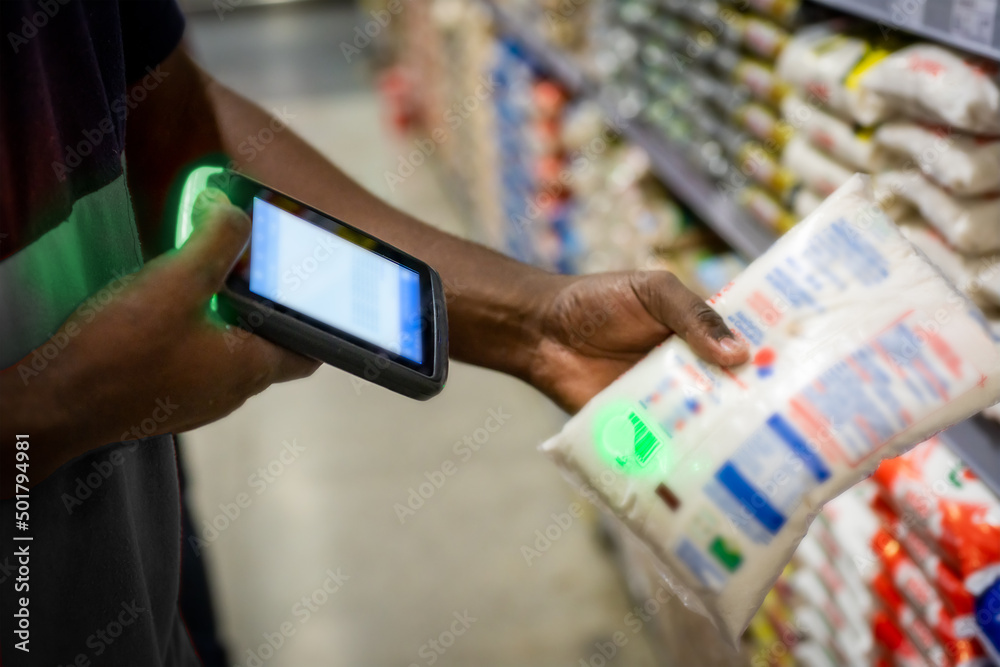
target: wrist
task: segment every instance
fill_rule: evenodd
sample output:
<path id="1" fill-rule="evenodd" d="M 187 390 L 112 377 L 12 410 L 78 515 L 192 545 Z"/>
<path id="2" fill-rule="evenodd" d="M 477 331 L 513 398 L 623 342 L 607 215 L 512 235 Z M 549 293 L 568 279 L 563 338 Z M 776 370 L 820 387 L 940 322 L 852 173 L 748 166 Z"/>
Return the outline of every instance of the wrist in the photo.
<path id="1" fill-rule="evenodd" d="M 524 282 L 516 290 L 519 296 L 517 309 L 520 325 L 517 337 L 511 341 L 511 345 L 507 353 L 510 365 L 506 372 L 532 384 L 538 360 L 538 353 L 550 327 L 550 314 L 557 295 L 576 278 L 570 276 L 539 271 L 526 276 Z"/>
<path id="2" fill-rule="evenodd" d="M 555 296 L 572 278 L 535 269 L 527 269 L 505 280 L 483 281 L 464 290 L 462 285 L 445 282 L 451 333 L 451 356 L 456 359 L 502 372 L 530 382 L 538 348 L 545 335 L 546 314 Z"/>

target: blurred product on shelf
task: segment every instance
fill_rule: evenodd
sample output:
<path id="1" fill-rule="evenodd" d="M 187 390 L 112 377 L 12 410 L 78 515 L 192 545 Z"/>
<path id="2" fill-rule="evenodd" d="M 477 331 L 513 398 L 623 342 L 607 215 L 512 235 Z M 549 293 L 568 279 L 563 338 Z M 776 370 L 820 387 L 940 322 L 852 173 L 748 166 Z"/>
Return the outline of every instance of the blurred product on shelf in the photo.
<path id="1" fill-rule="evenodd" d="M 914 161 L 927 176 L 956 195 L 971 196 L 1000 193 L 1000 138 L 978 137 L 960 134 L 946 127 L 933 127 L 910 122 L 890 122 L 879 127 L 874 134 L 874 143 Z"/>
<path id="2" fill-rule="evenodd" d="M 887 118 L 890 113 L 890 106 L 880 94 L 865 86 L 864 81 L 871 66 L 888 53 L 882 46 L 876 47 L 878 33 L 861 23 L 841 19 L 806 27 L 796 32 L 777 60 L 777 73 L 789 84 L 813 97 L 834 112 L 863 126 L 871 126 Z"/>
<path id="3" fill-rule="evenodd" d="M 956 249 L 971 255 L 980 255 L 1000 250 L 1000 227 L 997 223 L 1000 218 L 1000 197 L 980 198 L 960 198 L 950 194 L 924 177 L 920 171 L 888 171 L 875 175 L 879 186 L 912 203 L 920 212 L 921 216 L 937 229 Z"/>
<path id="4" fill-rule="evenodd" d="M 795 23 L 802 6 L 801 0 L 747 0 L 746 4 L 755 11 L 771 18 L 783 25 L 789 26 Z"/>
<path id="5" fill-rule="evenodd" d="M 783 166 L 797 176 L 807 188 L 824 198 L 828 196 L 850 178 L 854 172 L 846 168 L 817 149 L 804 136 L 798 135 L 786 145 L 781 158 Z"/>
<path id="6" fill-rule="evenodd" d="M 731 71 L 732 82 L 739 86 L 745 86 L 756 99 L 766 104 L 778 105 L 787 93 L 788 87 L 777 75 L 771 65 L 751 58 L 736 56 L 737 60 Z"/>
<path id="7" fill-rule="evenodd" d="M 750 53 L 768 60 L 774 60 L 787 44 L 790 36 L 788 31 L 765 18 L 751 14 L 746 14 L 742 23 L 740 44 L 746 48 Z"/>
<path id="8" fill-rule="evenodd" d="M 795 194 L 792 200 L 792 212 L 796 219 L 803 219 L 813 212 L 823 201 L 823 197 L 813 192 L 807 188 L 801 187 Z"/>
<path id="9" fill-rule="evenodd" d="M 798 218 L 779 203 L 765 191 L 758 187 L 750 186 L 737 191 L 736 199 L 750 214 L 753 218 L 766 227 L 777 232 L 785 232 L 798 222 Z"/>
<path id="10" fill-rule="evenodd" d="M 787 95 L 781 102 L 782 116 L 791 126 L 808 139 L 812 145 L 844 163 L 848 168 L 866 173 L 870 173 L 885 167 L 887 162 L 885 152 L 872 140 L 870 131 L 858 130 L 845 121 L 821 110 L 818 101 L 814 104 L 808 103 L 796 93 Z"/>
<path id="11" fill-rule="evenodd" d="M 905 526 L 931 544 L 940 556 L 940 561 L 933 555 L 911 554 L 935 583 L 944 590 L 940 596 L 949 602 L 955 622 L 947 631 L 958 637 L 976 636 L 994 660 L 1000 660 L 1000 580 L 1000 499 L 981 483 L 953 452 L 935 438 L 904 456 L 883 463 L 874 476 L 887 502 Z M 963 581 L 964 593 L 950 584 L 956 579 Z M 936 615 L 938 607 L 927 597 L 931 615 Z M 977 613 L 985 606 L 993 606 L 992 614 Z M 975 599 L 970 609 L 969 596 Z M 943 580 L 939 572 L 948 572 Z M 946 564 L 942 571 L 940 563 Z"/>
<path id="12" fill-rule="evenodd" d="M 927 256 L 942 272 L 950 280 L 963 292 L 984 309 L 995 307 L 990 300 L 981 295 L 976 274 L 976 261 L 965 257 L 952 249 L 938 231 L 918 217 L 911 217 L 906 219 L 897 221 L 904 236 Z"/>
<path id="13" fill-rule="evenodd" d="M 776 617 L 773 603 L 766 602 L 750 627 L 752 633 L 765 624 L 791 638 L 791 647 L 803 641 L 818 645 L 835 665 L 933 665 L 981 667 L 991 664 L 987 654 L 995 649 L 995 622 L 984 615 L 977 621 L 977 596 L 991 595 L 1000 570 L 989 566 L 1000 558 L 1000 500 L 985 488 L 938 439 L 932 438 L 901 457 L 884 462 L 871 481 L 865 481 L 828 503 L 798 547 L 793 558 L 772 591 L 787 611 Z M 974 552 L 979 576 L 963 583 L 962 572 L 955 568 L 948 552 Z M 940 497 L 957 495 L 967 502 L 935 507 Z M 964 529 L 969 523 L 985 521 L 979 532 Z M 795 632 L 787 632 L 785 617 L 794 619 Z M 994 546 L 980 546 L 991 539 Z"/>
<path id="14" fill-rule="evenodd" d="M 866 71 L 858 85 L 860 89 L 879 97 L 886 106 L 902 114 L 977 134 L 1000 134 L 1000 80 L 997 63 L 962 55 L 944 47 L 922 43 L 908 46 L 876 62 Z"/>
<path id="15" fill-rule="evenodd" d="M 466 209 L 480 221 L 480 238 L 524 261 L 565 273 L 670 266 L 692 278 L 696 263 L 668 258 L 682 248 L 686 257 L 708 256 L 710 246 L 719 247 L 713 235 L 697 227 L 650 173 L 649 161 L 642 148 L 623 146 L 614 127 L 594 102 L 571 101 L 563 87 L 542 75 L 515 43 L 486 35 L 482 13 L 459 3 L 444 13 L 436 6 L 412 23 L 416 26 L 434 25 L 433 40 L 411 38 L 404 62 L 419 63 L 423 134 L 439 145 L 440 161 Z M 472 94 L 485 76 L 491 87 L 484 100 Z"/>

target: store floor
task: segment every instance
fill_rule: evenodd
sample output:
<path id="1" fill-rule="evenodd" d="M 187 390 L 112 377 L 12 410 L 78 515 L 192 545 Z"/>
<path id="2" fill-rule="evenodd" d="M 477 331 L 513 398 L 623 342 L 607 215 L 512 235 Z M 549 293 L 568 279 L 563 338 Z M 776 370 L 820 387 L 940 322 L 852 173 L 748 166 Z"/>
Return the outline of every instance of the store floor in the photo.
<path id="1" fill-rule="evenodd" d="M 610 663 L 637 667 L 656 663 L 644 638 L 625 625 L 630 606 L 611 558 L 601 549 L 591 520 L 560 518 L 577 497 L 552 464 L 535 451 L 538 443 L 558 429 L 565 417 L 538 393 L 515 379 L 455 363 L 443 395 L 427 403 L 406 400 L 326 366 L 308 380 L 269 389 L 220 422 L 185 436 L 184 448 L 224 636 L 231 650 L 230 664 L 307 667 L 323 665 L 601 665 L 597 646 L 621 631 L 628 641 Z M 362 183 L 399 206 L 451 231 L 466 232 L 430 167 L 420 169 L 392 192 L 383 178 L 405 146 L 388 136 L 363 62 L 347 65 L 338 47 L 364 19 L 346 8 L 310 5 L 304 8 L 262 9 L 238 6 L 221 20 L 212 12 L 190 18 L 188 38 L 203 64 L 218 77 L 267 106 L 286 110 L 294 127 Z M 528 564 L 521 547 L 536 548 L 537 532 L 557 537 Z M 491 415 L 502 425 L 493 434 L 484 430 Z M 400 516 L 409 501 L 417 509 Z"/>

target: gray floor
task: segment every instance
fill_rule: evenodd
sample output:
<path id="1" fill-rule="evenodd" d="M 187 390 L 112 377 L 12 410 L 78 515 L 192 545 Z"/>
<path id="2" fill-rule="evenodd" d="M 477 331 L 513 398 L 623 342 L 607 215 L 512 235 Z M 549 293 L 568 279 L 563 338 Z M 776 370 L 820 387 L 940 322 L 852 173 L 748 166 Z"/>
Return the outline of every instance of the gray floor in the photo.
<path id="1" fill-rule="evenodd" d="M 514 379 L 455 363 L 445 393 L 427 404 L 406 400 L 326 367 L 306 381 L 273 387 L 223 421 L 189 434 L 185 444 L 198 517 L 216 591 L 223 632 L 231 647 L 233 665 L 582 665 L 593 658 L 596 643 L 623 629 L 629 606 L 611 559 L 599 548 L 591 519 L 576 519 L 530 566 L 521 553 L 577 498 L 552 464 L 535 451 L 538 443 L 559 428 L 564 416 L 539 394 Z M 203 64 L 219 78 L 267 106 L 286 106 L 295 115 L 291 124 L 362 183 L 399 206 L 456 233 L 466 232 L 430 169 L 424 168 L 390 194 L 382 176 L 404 146 L 386 133 L 364 63 L 346 64 L 336 44 L 362 20 L 349 10 L 314 6 L 280 10 L 237 7 L 220 19 L 212 12 L 190 18 L 188 39 Z M 609 664 L 650 666 L 654 661 L 643 637 L 629 632 L 629 642 Z M 411 516 L 398 517 L 412 490 L 429 496 Z M 491 410 L 509 415 L 496 433 L 482 431 Z M 483 441 L 478 452 L 457 454 L 453 446 L 466 437 Z M 346 575 L 334 593 L 335 586 L 327 571 Z M 456 467 L 453 476 L 440 473 L 449 460 Z M 218 532 L 203 530 L 212 521 Z"/>

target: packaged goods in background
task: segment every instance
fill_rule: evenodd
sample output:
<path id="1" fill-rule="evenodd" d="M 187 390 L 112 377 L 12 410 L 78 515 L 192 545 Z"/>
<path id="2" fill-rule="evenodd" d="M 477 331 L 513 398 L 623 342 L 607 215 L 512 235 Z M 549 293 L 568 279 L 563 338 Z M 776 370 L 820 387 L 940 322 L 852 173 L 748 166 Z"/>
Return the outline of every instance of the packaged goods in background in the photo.
<path id="1" fill-rule="evenodd" d="M 921 43 L 903 48 L 874 63 L 858 81 L 859 88 L 878 96 L 886 105 L 901 114 L 949 126 L 975 134 L 1000 135 L 1000 65 L 986 60 L 961 55 L 947 48 L 933 44 Z"/>
<path id="2" fill-rule="evenodd" d="M 735 195 L 737 202 L 743 207 L 759 222 L 763 225 L 780 233 L 792 228 L 799 221 L 796 217 L 779 204 L 772 196 L 760 188 L 750 186 L 740 189 Z"/>
<path id="3" fill-rule="evenodd" d="M 803 667 L 837 667 L 839 662 L 837 657 L 819 643 L 814 641 L 805 641 L 799 643 L 794 647 L 793 652 L 794 657 L 797 663 Z"/>
<path id="4" fill-rule="evenodd" d="M 996 634 L 1000 600 L 996 592 L 1000 583 L 1000 501 L 939 438 L 934 438 L 903 456 L 883 462 L 873 476 L 901 518 L 914 530 L 920 531 L 940 550 L 946 562 L 962 579 L 964 587 L 974 599 L 975 633 L 990 656 L 1000 656 L 1000 637 Z M 992 613 L 980 614 L 980 608 L 993 606 Z"/>
<path id="5" fill-rule="evenodd" d="M 800 187 L 796 191 L 792 198 L 792 213 L 799 219 L 804 219 L 819 207 L 823 200 L 822 196 L 818 195 L 805 187 Z"/>
<path id="6" fill-rule="evenodd" d="M 977 294 L 983 299 L 989 301 L 995 309 L 1000 303 L 1000 253 L 990 256 L 976 258 L 973 262 L 975 269 Z"/>
<path id="7" fill-rule="evenodd" d="M 978 283 L 975 279 L 975 260 L 967 259 L 950 247 L 938 231 L 919 219 L 910 218 L 899 222 L 900 228 L 906 238 L 925 254 L 932 263 L 964 293 L 981 306 L 988 305 L 988 301 L 979 297 Z"/>
<path id="8" fill-rule="evenodd" d="M 759 140 L 768 148 L 777 149 L 784 147 L 793 136 L 794 132 L 787 124 L 783 123 L 769 107 L 758 103 L 749 103 L 733 110 L 732 115 L 733 122 L 738 126 L 744 129 Z"/>
<path id="9" fill-rule="evenodd" d="M 757 100 L 773 105 L 778 105 L 788 92 L 788 86 L 776 74 L 772 66 L 751 58 L 741 57 L 731 71 L 732 81 L 747 88 Z"/>
<path id="10" fill-rule="evenodd" d="M 726 371 L 700 360 L 680 338 L 669 339 L 585 406 L 543 449 L 582 484 L 590 487 L 647 545 L 665 566 L 665 576 L 686 603 L 713 620 L 726 638 L 735 643 L 823 503 L 855 484 L 879 462 L 1000 400 L 1000 354 L 980 312 L 919 254 L 874 203 L 867 179 L 856 175 L 710 301 L 751 350 L 752 362 Z"/>
<path id="11" fill-rule="evenodd" d="M 815 148 L 803 135 L 796 135 L 786 145 L 781 157 L 781 164 L 799 179 L 805 187 L 824 197 L 829 195 L 852 177 L 853 172 Z"/>
<path id="12" fill-rule="evenodd" d="M 894 179 L 882 180 L 883 171 L 872 175 L 872 186 L 876 201 L 881 209 L 894 221 L 898 224 L 917 219 L 922 219 L 916 206 L 910 200 L 892 188 Z"/>
<path id="13" fill-rule="evenodd" d="M 790 25 L 796 18 L 801 8 L 801 0 L 747 0 L 747 4 L 754 10 L 762 14 L 771 18 L 784 25 Z"/>
<path id="14" fill-rule="evenodd" d="M 863 628 L 854 625 L 854 619 L 850 619 L 845 612 L 834 600 L 816 572 L 810 569 L 801 569 L 792 572 L 787 579 L 796 599 L 813 610 L 819 611 L 829 627 L 829 645 L 849 663 L 861 665 L 865 663 L 866 656 L 870 653 L 872 644 L 870 635 L 865 636 Z M 798 604 L 793 602 L 793 609 L 798 609 Z"/>
<path id="15" fill-rule="evenodd" d="M 756 182 L 764 187 L 771 193 L 782 200 L 787 199 L 799 181 L 791 170 L 781 165 L 775 157 L 756 142 L 748 142 L 742 146 L 733 157 L 734 164 L 742 173 L 748 175 Z"/>
<path id="16" fill-rule="evenodd" d="M 842 21 L 832 21 L 805 27 L 798 31 L 785 46 L 777 60 L 776 69 L 778 75 L 795 88 L 814 98 L 838 114 L 864 126 L 870 126 L 887 119 L 891 108 L 878 92 L 859 83 L 866 78 L 869 66 L 887 52 L 875 47 L 867 37 L 848 33 L 853 24 Z"/>
<path id="17" fill-rule="evenodd" d="M 878 188 L 910 202 L 918 209 L 922 218 L 932 225 L 941 233 L 951 246 L 966 254 L 979 255 L 1000 250 L 1000 200 L 1000 196 L 965 198 L 953 196 L 927 179 L 918 171 L 891 171 L 879 173 L 875 176 Z"/>
<path id="18" fill-rule="evenodd" d="M 781 52 L 790 39 L 788 31 L 784 28 L 765 18 L 751 14 L 747 16 L 742 28 L 742 44 L 749 52 L 767 60 L 774 60 Z"/>
<path id="19" fill-rule="evenodd" d="M 796 131 L 807 138 L 811 144 L 852 169 L 868 173 L 876 172 L 887 167 L 888 163 L 886 154 L 871 137 L 871 132 L 867 130 L 857 131 L 848 123 L 820 109 L 818 105 L 810 104 L 797 94 L 790 94 L 783 99 L 781 105 L 782 116 Z"/>
<path id="20" fill-rule="evenodd" d="M 909 640 L 918 653 L 925 659 L 925 663 L 934 667 L 949 667 L 944 648 L 937 640 L 933 632 L 908 604 L 896 588 L 887 572 L 880 567 L 871 583 L 875 595 L 894 623 Z"/>
<path id="21" fill-rule="evenodd" d="M 696 264 L 694 272 L 695 284 L 692 288 L 699 287 L 695 291 L 706 297 L 719 291 L 742 271 L 746 268 L 747 264 L 740 256 L 731 252 L 713 253 L 699 259 Z"/>
<path id="22" fill-rule="evenodd" d="M 883 462 L 872 478 L 886 491 L 888 497 L 902 516 L 930 537 L 944 550 L 944 555 L 956 568 L 973 594 L 982 589 L 1000 573 L 1000 500 L 974 476 L 955 454 L 950 451 L 937 437 L 908 455 Z"/>
<path id="23" fill-rule="evenodd" d="M 891 618 L 886 611 L 878 611 L 873 618 L 873 626 L 876 638 L 884 649 L 892 656 L 890 664 L 900 667 L 928 667 L 928 664 L 900 628 Z"/>
<path id="24" fill-rule="evenodd" d="M 901 554 L 900 544 L 887 532 L 879 515 L 870 505 L 877 499 L 876 486 L 864 480 L 846 493 L 829 502 L 823 512 L 839 545 L 849 557 L 854 569 L 874 595 L 880 607 L 888 612 L 890 618 L 929 664 L 949 666 L 947 640 L 954 641 L 948 619 L 940 616 L 940 607 L 934 607 L 931 601 L 921 596 L 933 594 L 921 572 Z M 936 632 L 943 628 L 948 634 L 944 638 Z"/>
<path id="25" fill-rule="evenodd" d="M 978 137 L 958 133 L 942 127 L 933 127 L 910 122 L 891 122 L 881 126 L 874 132 L 874 142 L 910 159 L 930 178 L 956 195 L 964 196 L 993 194 L 1000 193 L 1000 138 Z"/>
<path id="26" fill-rule="evenodd" d="M 912 530 L 908 524 L 900 519 L 884 499 L 880 498 L 880 504 L 884 509 L 876 510 L 883 514 L 882 519 L 888 530 L 903 546 L 907 554 L 919 565 L 942 598 L 950 612 L 955 615 L 955 623 L 958 630 L 958 636 L 965 637 L 972 636 L 974 625 L 974 600 L 971 594 L 965 589 L 959 576 L 941 557 L 924 535 L 916 530 Z"/>
<path id="27" fill-rule="evenodd" d="M 811 527 L 810 531 L 800 543 L 793 556 L 792 563 L 800 569 L 789 576 L 789 583 L 792 588 L 802 585 L 802 581 L 796 582 L 796 577 L 808 577 L 810 572 L 820 584 L 834 607 L 850 626 L 849 633 L 850 645 L 841 651 L 862 661 L 872 654 L 873 647 L 872 636 L 867 621 L 871 605 L 870 596 L 866 595 L 858 596 L 854 587 L 836 564 L 837 550 L 826 553 L 814 535 L 817 531 Z M 812 525 L 823 527 L 818 522 Z"/>
<path id="28" fill-rule="evenodd" d="M 888 549 L 892 543 L 885 541 L 882 546 L 882 551 L 888 551 L 887 558 L 897 564 L 889 566 L 898 589 L 902 591 L 914 606 L 926 610 L 925 617 L 933 626 L 939 624 L 939 616 L 946 615 L 947 621 L 940 630 L 952 640 L 975 637 L 974 598 L 965 588 L 957 573 L 945 562 L 922 534 L 900 518 L 883 496 L 879 495 L 872 504 L 872 508 L 879 517 L 886 532 L 898 543 L 894 550 Z M 907 560 L 920 570 L 922 577 L 914 573 Z"/>

